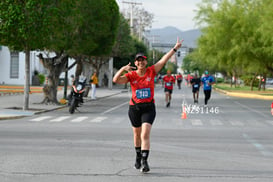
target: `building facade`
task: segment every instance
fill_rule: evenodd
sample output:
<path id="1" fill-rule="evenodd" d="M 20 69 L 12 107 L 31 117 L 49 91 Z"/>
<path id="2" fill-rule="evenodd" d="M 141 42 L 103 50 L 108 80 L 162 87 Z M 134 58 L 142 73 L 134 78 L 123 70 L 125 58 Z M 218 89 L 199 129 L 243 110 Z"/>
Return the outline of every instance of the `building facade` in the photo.
<path id="1" fill-rule="evenodd" d="M 8 47 L 4 46 L 0 46 L 0 84 L 4 85 L 24 85 L 25 83 L 25 54 L 24 52 L 20 52 L 10 51 Z M 35 51 L 31 51 L 30 54 L 30 83 L 32 86 L 32 79 L 34 75 L 34 72 L 37 71 L 41 74 L 43 74 L 47 77 L 47 71 L 40 62 L 38 57 L 36 56 L 40 54 L 40 52 Z M 104 65 L 103 65 L 100 71 L 99 78 L 99 86 L 106 86 L 103 82 L 104 78 L 105 80 L 105 75 L 107 75 L 107 77 L 111 79 L 113 77 L 110 75 L 112 72 L 110 68 L 108 63 Z M 69 84 L 71 84 L 70 76 L 75 74 L 76 66 L 76 64 L 73 68 L 68 71 L 68 76 Z M 88 71 L 86 71 L 87 77 L 88 79 L 93 72 L 93 69 L 90 67 Z M 69 59 L 69 65 L 73 64 L 74 60 L 73 59 Z M 65 74 L 64 71 L 60 76 L 61 79 L 63 79 Z"/>

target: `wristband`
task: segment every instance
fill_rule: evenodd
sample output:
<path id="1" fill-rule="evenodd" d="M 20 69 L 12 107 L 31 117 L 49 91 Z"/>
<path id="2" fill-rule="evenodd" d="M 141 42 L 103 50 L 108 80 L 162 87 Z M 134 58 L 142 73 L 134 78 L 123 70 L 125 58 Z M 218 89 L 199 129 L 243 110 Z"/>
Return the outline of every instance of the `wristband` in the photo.
<path id="1" fill-rule="evenodd" d="M 177 49 L 173 48 L 173 51 L 176 52 L 177 52 Z"/>

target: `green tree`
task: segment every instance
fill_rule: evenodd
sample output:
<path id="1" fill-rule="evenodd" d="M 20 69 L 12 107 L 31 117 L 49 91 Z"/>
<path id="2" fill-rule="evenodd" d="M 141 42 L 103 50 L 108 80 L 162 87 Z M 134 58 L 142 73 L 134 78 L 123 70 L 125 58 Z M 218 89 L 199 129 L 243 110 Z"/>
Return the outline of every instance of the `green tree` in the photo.
<path id="1" fill-rule="evenodd" d="M 119 23 L 118 32 L 116 38 L 115 43 L 112 49 L 112 56 L 117 58 L 127 57 L 135 53 L 134 41 L 130 34 L 130 28 L 128 22 L 121 13 L 120 15 L 120 19 Z"/>
<path id="2" fill-rule="evenodd" d="M 39 57 L 44 66 L 49 72 L 48 78 L 49 84 L 46 90 L 48 91 L 48 102 L 52 102 L 57 103 L 57 87 L 59 76 L 66 68 L 68 57 L 73 57 L 79 62 L 83 60 L 93 61 L 95 56 L 110 55 L 115 39 L 119 17 L 119 10 L 115 0 L 102 0 L 98 1 L 88 0 L 64 0 L 60 1 L 48 0 L 40 1 L 34 0 L 18 1 L 4 0 L 0 2 L 0 43 L 18 51 L 25 51 L 26 55 L 26 75 L 29 75 L 29 52 L 32 50 L 46 50 L 49 52 L 55 52 L 55 56 L 51 57 L 45 57 L 40 54 Z M 28 108 L 29 76 L 26 77 L 25 102 L 25 108 Z"/>
<path id="3" fill-rule="evenodd" d="M 135 54 L 136 50 L 135 46 L 135 42 L 132 37 L 130 33 L 130 28 L 128 22 L 121 13 L 120 16 L 120 18 L 118 32 L 117 34 L 115 43 L 112 49 L 112 55 L 114 59 L 114 64 L 113 66 L 118 69 L 119 69 L 126 64 L 131 61 L 131 56 Z"/>
<path id="4" fill-rule="evenodd" d="M 188 73 L 198 72 L 200 73 L 204 72 L 205 68 L 206 70 L 206 65 L 201 64 L 204 62 L 198 60 L 194 55 L 194 52 L 191 53 L 184 57 L 182 65 L 182 69 Z"/>
<path id="5" fill-rule="evenodd" d="M 24 100 L 24 104 L 23 109 L 25 110 L 29 109 L 29 105 L 30 67 L 30 51 L 33 50 L 45 47 L 46 43 L 45 39 L 49 33 L 50 28 L 51 16 L 48 15 L 54 15 L 55 10 L 52 6 L 51 2 L 48 0 L 41 1 L 39 0 L 11 1 L 13 0 L 0 0 L 0 44 L 8 46 L 12 50 L 20 51 L 24 51 L 26 55 L 25 58 L 25 79 Z"/>
<path id="6" fill-rule="evenodd" d="M 237 77 L 243 74 L 247 67 L 250 67 L 254 64 L 256 64 L 257 73 L 261 66 L 269 71 L 273 70 L 272 59 L 273 59 L 272 55 L 272 22 L 270 19 L 272 15 L 272 2 L 268 0 L 263 1 L 243 0 L 233 0 L 235 1 L 227 0 L 220 1 L 208 0 L 204 0 L 203 3 L 199 4 L 199 10 L 196 19 L 201 27 L 203 33 L 198 42 L 198 57 L 202 59 L 205 63 L 214 69 L 221 70 L 226 70 L 225 72 L 233 76 Z"/>
<path id="7" fill-rule="evenodd" d="M 78 61 L 78 66 L 76 75 L 81 73 L 83 65 L 87 67 L 91 65 L 97 72 L 99 75 L 99 71 L 102 65 L 108 62 L 113 47 L 116 39 L 120 17 L 119 12 L 118 6 L 115 0 L 102 0 L 98 1 L 88 0 L 81 0 L 77 7 L 80 12 L 79 18 L 78 22 L 80 22 L 76 30 L 77 30 L 76 36 L 74 39 L 75 45 L 73 49 L 74 54 L 69 54 Z"/>

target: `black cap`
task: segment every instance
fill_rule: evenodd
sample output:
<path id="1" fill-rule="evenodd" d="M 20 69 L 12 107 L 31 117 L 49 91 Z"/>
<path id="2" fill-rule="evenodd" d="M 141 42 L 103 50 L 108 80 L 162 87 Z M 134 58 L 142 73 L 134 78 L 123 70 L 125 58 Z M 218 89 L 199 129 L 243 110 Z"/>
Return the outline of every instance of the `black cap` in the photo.
<path id="1" fill-rule="evenodd" d="M 135 60 L 136 60 L 141 57 L 145 59 L 147 59 L 147 57 L 142 53 L 138 53 L 137 55 L 136 53 Z"/>

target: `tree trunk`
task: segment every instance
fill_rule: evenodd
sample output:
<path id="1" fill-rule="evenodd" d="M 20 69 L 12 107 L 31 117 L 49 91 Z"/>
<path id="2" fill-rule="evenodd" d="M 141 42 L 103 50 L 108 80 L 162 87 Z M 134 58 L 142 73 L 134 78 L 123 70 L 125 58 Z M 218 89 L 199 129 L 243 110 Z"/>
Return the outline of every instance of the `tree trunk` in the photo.
<path id="1" fill-rule="evenodd" d="M 258 91 L 261 91 L 261 86 L 262 82 L 261 75 L 259 79 Z"/>
<path id="2" fill-rule="evenodd" d="M 50 72 L 49 71 L 48 80 L 48 85 L 45 85 L 43 89 L 44 93 L 44 100 L 41 102 L 44 104 L 56 104 L 58 105 L 59 103 L 57 99 L 58 85 L 59 80 L 59 76 L 60 74 L 55 75 L 54 73 Z"/>
<path id="3" fill-rule="evenodd" d="M 78 78 L 81 74 L 83 70 L 83 63 L 81 59 L 77 59 L 77 64 L 76 69 L 75 78 Z"/>
<path id="4" fill-rule="evenodd" d="M 251 81 L 251 91 L 253 91 L 254 82 L 257 74 L 256 72 L 252 80 Z"/>
<path id="5" fill-rule="evenodd" d="M 43 57 L 40 53 L 39 57 L 44 67 L 48 69 L 48 85 L 45 86 L 43 90 L 44 92 L 44 99 L 42 102 L 42 103 L 47 104 L 56 104 L 58 105 L 59 103 L 57 99 L 58 85 L 59 81 L 59 77 L 60 75 L 65 69 L 66 64 L 68 64 L 68 56 L 67 56 L 63 54 L 60 55 L 52 58 L 43 58 Z"/>
<path id="6" fill-rule="evenodd" d="M 29 108 L 29 99 L 30 83 L 30 50 L 26 49 L 25 52 L 25 77 L 24 94 L 24 103 L 23 110 L 28 110 Z"/>

